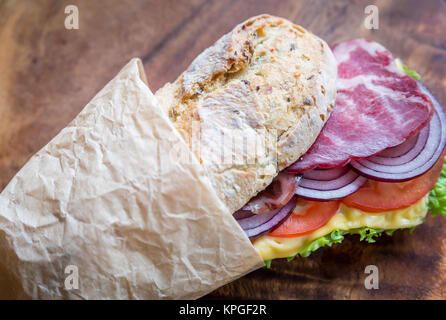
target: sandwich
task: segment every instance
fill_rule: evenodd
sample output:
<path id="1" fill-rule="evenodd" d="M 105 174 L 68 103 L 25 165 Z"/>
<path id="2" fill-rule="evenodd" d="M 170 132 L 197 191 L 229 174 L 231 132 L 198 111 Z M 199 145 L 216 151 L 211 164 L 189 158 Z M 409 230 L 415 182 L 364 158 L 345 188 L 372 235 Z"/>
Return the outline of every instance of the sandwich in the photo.
<path id="1" fill-rule="evenodd" d="M 396 229 L 412 229 L 423 223 L 427 215 L 446 214 L 446 172 L 444 166 L 446 135 L 446 117 L 442 108 L 430 91 L 421 83 L 419 74 L 409 68 L 378 43 L 362 39 L 348 41 L 329 47 L 326 42 L 305 29 L 285 19 L 261 14 L 241 23 L 198 56 L 183 74 L 157 91 L 156 95 L 161 107 L 206 171 L 218 196 L 229 209 L 268 266 L 272 259 L 306 257 L 319 248 L 341 242 L 346 234 L 358 234 L 361 240 L 371 243 L 382 234 L 391 235 Z"/>
<path id="2" fill-rule="evenodd" d="M 380 44 L 362 39 L 352 40 L 329 47 L 326 42 L 305 29 L 282 18 L 262 14 L 241 23 L 198 56 L 179 78 L 151 94 L 140 59 L 133 59 L 90 101 L 76 118 L 28 161 L 0 194 L 0 297 L 46 299 L 188 299 L 197 298 L 278 258 L 305 257 L 318 248 L 341 242 L 346 234 L 359 234 L 361 239 L 372 243 L 377 236 L 400 229 L 412 229 L 422 223 L 430 210 L 431 214 L 446 214 L 446 175 L 444 171 L 445 115 L 439 103 L 421 82 L 418 74 L 396 59 Z"/>

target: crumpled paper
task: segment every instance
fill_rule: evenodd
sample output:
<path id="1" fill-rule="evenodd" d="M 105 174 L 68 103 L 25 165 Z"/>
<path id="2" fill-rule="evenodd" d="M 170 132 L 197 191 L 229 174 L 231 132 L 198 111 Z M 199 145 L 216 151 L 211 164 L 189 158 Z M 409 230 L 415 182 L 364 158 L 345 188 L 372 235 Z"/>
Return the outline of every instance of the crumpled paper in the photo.
<path id="1" fill-rule="evenodd" d="M 0 298 L 23 299 L 191 299 L 197 298 L 263 265 L 263 261 L 228 210 L 218 198 L 205 172 L 159 107 L 147 84 L 140 60 L 132 59 L 117 76 L 100 91 L 75 119 L 41 150 L 30 159 L 0 195 Z M 190 154 L 189 161 L 179 161 L 171 154 Z"/>

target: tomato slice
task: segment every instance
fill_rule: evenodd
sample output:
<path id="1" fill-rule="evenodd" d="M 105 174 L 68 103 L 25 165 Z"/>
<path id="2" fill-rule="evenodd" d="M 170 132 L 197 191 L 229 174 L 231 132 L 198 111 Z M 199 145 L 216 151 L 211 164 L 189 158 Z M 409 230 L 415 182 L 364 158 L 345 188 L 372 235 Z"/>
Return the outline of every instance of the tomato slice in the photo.
<path id="1" fill-rule="evenodd" d="M 400 183 L 395 183 L 381 182 L 370 180 L 356 192 L 346 197 L 341 200 L 345 205 L 368 212 L 382 212 L 404 208 L 413 205 L 426 195 L 434 186 L 440 176 L 444 164 L 445 150 L 436 163 L 431 169 L 424 174 L 414 179 Z"/>
<path id="2" fill-rule="evenodd" d="M 271 236 L 291 238 L 310 233 L 315 230 L 326 224 L 337 211 L 341 202 L 337 201 L 318 202 L 299 199 L 292 213 L 279 227 L 269 234 Z"/>

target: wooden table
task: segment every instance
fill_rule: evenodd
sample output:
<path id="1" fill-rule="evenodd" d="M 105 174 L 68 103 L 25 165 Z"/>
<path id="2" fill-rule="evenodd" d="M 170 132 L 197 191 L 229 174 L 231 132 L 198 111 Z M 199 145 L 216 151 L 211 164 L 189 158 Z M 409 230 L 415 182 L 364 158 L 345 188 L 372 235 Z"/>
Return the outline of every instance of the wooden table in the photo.
<path id="1" fill-rule="evenodd" d="M 59 0 L 19 1 L 3 0 L 0 4 L 0 191 L 28 159 L 73 119 L 82 108 L 121 68 L 131 58 L 137 56 L 143 59 L 151 88 L 154 92 L 167 81 L 172 81 L 185 69 L 195 56 L 242 20 L 261 13 L 268 13 L 284 17 L 304 26 L 330 43 L 361 37 L 376 40 L 384 45 L 423 76 L 423 81 L 446 106 L 446 79 L 445 75 L 446 55 L 446 1 L 375 1 L 379 11 L 379 30 L 369 30 L 364 27 L 364 8 L 374 1 L 301 1 L 291 0 L 282 1 L 212 0 L 156 1 L 122 0 L 92 1 Z M 227 285 L 210 294 L 206 298 L 324 299 L 377 298 L 381 299 L 432 298 L 446 298 L 446 219 L 438 217 L 430 219 L 411 234 L 407 231 L 397 232 L 391 237 L 383 236 L 373 245 L 360 243 L 357 236 L 348 237 L 342 245 L 321 249 L 308 258 L 304 259 L 274 261 L 270 270 L 261 269 Z M 364 285 L 364 267 L 371 264 L 378 266 L 380 273 L 380 290 L 365 290 Z M 79 30 L 66 30 L 64 26 L 65 15 L 64 10 L 69 3 L 79 7 L 80 21 Z"/>

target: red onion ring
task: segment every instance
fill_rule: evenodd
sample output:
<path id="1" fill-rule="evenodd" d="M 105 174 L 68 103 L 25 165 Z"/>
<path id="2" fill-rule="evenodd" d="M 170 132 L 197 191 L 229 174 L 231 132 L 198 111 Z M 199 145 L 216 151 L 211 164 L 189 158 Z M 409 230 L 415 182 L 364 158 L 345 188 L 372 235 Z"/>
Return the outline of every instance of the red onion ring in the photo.
<path id="1" fill-rule="evenodd" d="M 315 169 L 304 174 L 296 190 L 296 194 L 301 197 L 306 199 L 320 201 L 326 201 L 345 197 L 357 191 L 368 179 L 358 174 L 349 167 L 345 167 L 329 169 Z"/>
<path id="2" fill-rule="evenodd" d="M 276 228 L 288 218 L 295 206 L 297 201 L 297 196 L 293 196 L 289 202 L 286 205 L 279 209 L 277 209 L 268 213 L 258 214 L 253 214 L 237 220 L 239 224 L 251 240 L 261 236 L 271 231 Z M 236 213 L 241 211 L 239 209 Z M 239 212 L 239 216 L 241 215 Z"/>
<path id="3" fill-rule="evenodd" d="M 344 167 L 329 169 L 316 169 L 305 173 L 304 176 L 306 180 L 318 180 L 327 181 L 336 179 L 350 171 L 350 168 L 349 168 L 345 166 Z"/>

